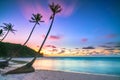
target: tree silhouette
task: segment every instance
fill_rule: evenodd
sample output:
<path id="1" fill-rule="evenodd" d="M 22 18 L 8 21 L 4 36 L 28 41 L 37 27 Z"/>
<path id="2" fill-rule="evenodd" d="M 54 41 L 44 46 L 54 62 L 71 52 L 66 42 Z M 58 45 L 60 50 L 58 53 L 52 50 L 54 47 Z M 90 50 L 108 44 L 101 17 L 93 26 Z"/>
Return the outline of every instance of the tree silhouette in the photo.
<path id="1" fill-rule="evenodd" d="M 41 14 L 37 13 L 38 14 L 32 14 L 31 20 L 28 20 L 32 23 L 35 23 L 27 39 L 23 45 L 23 46 L 26 45 L 30 38 L 37 24 L 40 25 L 40 22 L 44 22 L 42 21 L 41 20 L 42 17 Z"/>
<path id="2" fill-rule="evenodd" d="M 0 27 L 3 27 L 4 30 L 7 31 L 5 35 L 4 36 L 0 41 L 1 42 L 6 38 L 9 32 L 15 33 L 13 32 L 17 31 L 12 28 L 15 26 L 10 23 L 2 23 L 5 25 Z"/>
<path id="3" fill-rule="evenodd" d="M 3 29 L 0 29 L 0 36 L 3 36 Z"/>
<path id="4" fill-rule="evenodd" d="M 49 5 L 50 8 L 52 12 L 52 15 L 50 16 L 50 20 L 52 20 L 50 26 L 46 35 L 38 51 L 39 54 L 45 42 L 46 41 L 49 34 L 51 30 L 54 20 L 56 14 L 60 12 L 61 12 L 62 9 L 60 5 L 59 4 L 55 4 L 53 3 Z"/>
<path id="5" fill-rule="evenodd" d="M 44 40 L 43 41 L 38 51 L 39 54 L 41 50 L 50 32 L 54 21 L 55 15 L 60 12 L 62 11 L 60 10 L 62 10 L 60 5 L 58 4 L 55 5 L 53 2 L 50 6 L 49 4 L 49 6 L 52 12 L 52 15 L 50 16 L 50 20 L 52 20 L 49 28 Z M 35 71 L 33 67 L 32 66 L 35 60 L 36 60 L 36 55 L 33 60 L 25 65 L 16 69 L 9 71 L 6 73 L 5 72 L 5 76 L 6 74 L 10 74 L 23 73 L 34 72 Z M 41 21 L 42 15 L 41 17 L 38 13 L 37 15 L 33 15 L 33 17 L 31 17 L 32 21 L 29 21 L 35 23 L 34 27 L 33 28 L 33 29 L 31 30 L 34 30 L 34 28 L 39 22 L 44 22 L 42 21 Z M 31 35 L 33 31 L 32 31 L 31 32 L 28 38 L 28 39 L 24 44 L 24 45 L 28 42 L 29 38 Z"/>

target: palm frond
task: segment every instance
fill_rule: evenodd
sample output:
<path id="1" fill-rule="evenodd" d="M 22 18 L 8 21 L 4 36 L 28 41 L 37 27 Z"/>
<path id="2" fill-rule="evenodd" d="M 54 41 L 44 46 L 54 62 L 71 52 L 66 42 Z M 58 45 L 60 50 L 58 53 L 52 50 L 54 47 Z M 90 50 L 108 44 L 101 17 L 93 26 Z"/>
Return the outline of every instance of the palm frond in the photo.
<path id="1" fill-rule="evenodd" d="M 29 22 L 34 23 L 40 24 L 38 23 L 43 22 L 42 20 L 41 22 L 42 15 L 38 13 L 36 14 L 32 14 L 31 20 L 29 20 Z"/>
<path id="2" fill-rule="evenodd" d="M 53 3 L 49 5 L 50 8 L 53 13 L 53 14 L 61 12 L 62 10 L 61 6 L 59 4 L 55 4 Z M 50 19 L 51 19 L 51 18 L 50 17 Z"/>
<path id="3" fill-rule="evenodd" d="M 4 23 L 3 22 L 4 26 L 2 26 L 5 31 L 9 31 L 8 30 L 12 32 L 13 33 L 15 31 L 17 31 L 13 29 L 14 25 L 10 23 Z"/>

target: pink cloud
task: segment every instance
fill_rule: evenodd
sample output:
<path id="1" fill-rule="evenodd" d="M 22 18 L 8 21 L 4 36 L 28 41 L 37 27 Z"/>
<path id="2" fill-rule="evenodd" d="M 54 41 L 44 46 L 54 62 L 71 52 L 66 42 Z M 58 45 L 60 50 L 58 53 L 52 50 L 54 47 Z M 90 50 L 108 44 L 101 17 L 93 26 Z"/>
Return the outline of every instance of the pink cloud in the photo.
<path id="1" fill-rule="evenodd" d="M 97 38 L 102 39 L 111 39 L 116 38 L 120 36 L 119 34 L 115 34 L 109 33 L 111 34 L 106 34 L 102 36 L 97 37 Z"/>
<path id="2" fill-rule="evenodd" d="M 57 47 L 54 45 L 50 45 L 52 44 L 48 45 L 45 45 L 43 48 L 48 51 L 51 52 L 57 52 Z"/>
<path id="3" fill-rule="evenodd" d="M 44 33 L 41 37 L 43 40 L 45 37 Z"/>
<path id="4" fill-rule="evenodd" d="M 47 24 L 49 22 L 49 18 L 51 14 L 50 10 L 41 5 L 41 3 L 36 0 L 33 2 L 35 3 L 29 2 L 31 1 L 20 0 L 20 3 L 19 1 L 21 8 L 22 12 L 24 16 L 26 19 L 30 19 L 33 13 L 35 13 L 33 14 L 39 13 L 43 16 L 42 20 L 44 20 Z"/>
<path id="5" fill-rule="evenodd" d="M 47 24 L 49 21 L 49 17 L 50 17 L 52 13 L 49 8 L 48 3 L 54 2 L 60 4 L 62 8 L 62 10 L 60 14 L 58 15 L 61 16 L 69 16 L 73 13 L 75 8 L 75 3 L 76 5 L 75 1 L 68 4 L 64 2 L 66 1 L 62 0 L 50 0 L 46 1 L 46 6 L 45 5 L 43 6 L 41 2 L 44 2 L 42 1 L 35 0 L 34 2 L 30 0 L 31 1 L 23 0 L 19 0 L 19 3 L 23 14 L 26 19 L 29 20 L 34 12 L 34 14 L 37 13 L 41 13 L 43 17 L 43 19 Z M 47 8 L 45 7 L 47 6 Z"/>
<path id="6" fill-rule="evenodd" d="M 48 38 L 51 40 L 60 40 L 61 38 L 61 36 L 52 35 Z"/>
<path id="7" fill-rule="evenodd" d="M 87 42 L 89 40 L 87 38 L 83 38 L 82 37 L 81 42 Z"/>
<path id="8" fill-rule="evenodd" d="M 56 48 L 56 46 L 52 45 L 45 45 L 44 48 Z"/>
<path id="9" fill-rule="evenodd" d="M 110 38 L 114 38 L 118 36 L 117 34 L 109 34 L 105 36 L 105 38 L 110 39 Z"/>
<path id="10" fill-rule="evenodd" d="M 50 40 L 60 40 L 62 37 L 63 36 L 55 35 L 51 35 L 47 38 Z M 45 35 L 40 36 L 43 38 L 45 38 Z"/>

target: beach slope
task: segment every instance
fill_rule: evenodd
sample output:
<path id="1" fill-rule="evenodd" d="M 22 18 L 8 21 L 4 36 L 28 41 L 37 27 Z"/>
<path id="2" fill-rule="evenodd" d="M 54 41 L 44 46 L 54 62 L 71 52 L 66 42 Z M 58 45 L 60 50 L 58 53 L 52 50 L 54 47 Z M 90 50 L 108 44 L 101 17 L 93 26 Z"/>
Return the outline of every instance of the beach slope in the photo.
<path id="1" fill-rule="evenodd" d="M 3 76 L 0 75 L 0 80 L 120 80 L 120 76 L 116 76 L 102 75 L 91 74 L 85 73 L 76 73 L 70 72 L 58 71 L 44 70 L 36 70 L 35 72 L 23 74 L 15 74 Z"/>

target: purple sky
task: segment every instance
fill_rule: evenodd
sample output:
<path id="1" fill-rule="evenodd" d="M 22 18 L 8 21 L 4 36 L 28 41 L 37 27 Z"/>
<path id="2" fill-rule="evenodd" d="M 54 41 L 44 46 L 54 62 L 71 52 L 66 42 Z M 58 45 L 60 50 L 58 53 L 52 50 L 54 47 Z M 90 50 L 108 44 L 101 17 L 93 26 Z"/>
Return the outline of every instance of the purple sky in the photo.
<path id="1" fill-rule="evenodd" d="M 79 48 L 88 47 L 101 48 L 108 49 L 104 46 L 110 46 L 110 48 L 119 50 L 120 48 L 120 47 L 112 47 L 115 46 L 119 46 L 120 44 L 120 8 L 120 1 L 118 0 L 0 0 L 0 17 L 1 17 L 0 21 L 0 25 L 4 25 L 1 23 L 10 23 L 14 24 L 14 29 L 16 29 L 17 30 L 15 34 L 10 33 L 4 41 L 7 42 L 18 43 L 23 44 L 26 40 L 34 24 L 29 22 L 29 20 L 31 17 L 32 13 L 40 13 L 43 15 L 43 19 L 45 22 L 37 26 L 30 40 L 27 45 L 33 48 L 38 48 L 43 40 L 44 37 L 49 27 L 50 23 L 49 18 L 51 14 L 51 12 L 48 6 L 48 4 L 52 2 L 59 3 L 63 9 L 61 13 L 56 15 L 54 24 L 49 37 L 46 43 L 46 45 L 52 45 L 56 46 L 60 48 Z"/>

